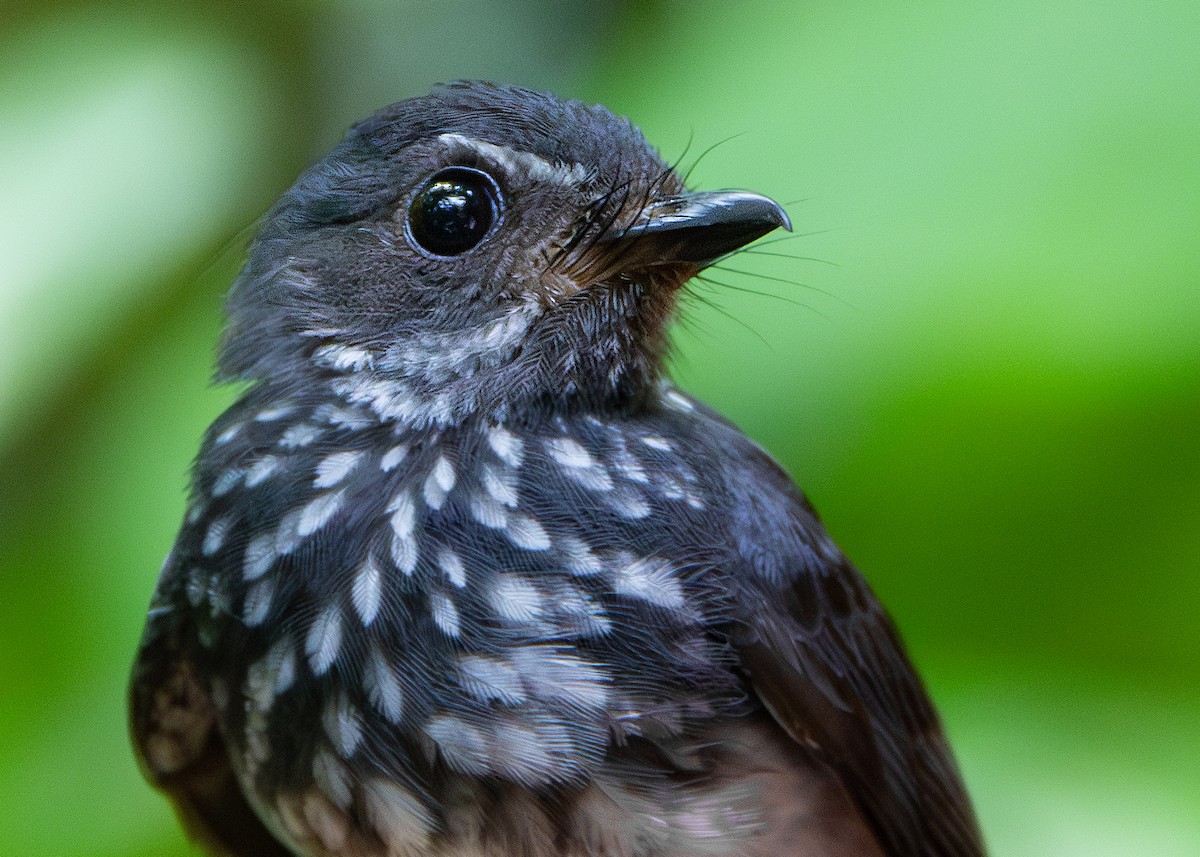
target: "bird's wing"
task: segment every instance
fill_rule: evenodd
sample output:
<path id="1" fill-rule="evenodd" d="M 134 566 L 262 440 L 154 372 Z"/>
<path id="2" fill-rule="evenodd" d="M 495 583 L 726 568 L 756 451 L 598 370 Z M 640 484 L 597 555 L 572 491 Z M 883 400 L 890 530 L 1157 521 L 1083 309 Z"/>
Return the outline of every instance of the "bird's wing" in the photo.
<path id="1" fill-rule="evenodd" d="M 985 852 L 974 814 L 936 713 L 909 660 L 893 623 L 854 567 L 832 543 L 815 512 L 779 467 L 757 448 L 745 447 L 729 459 L 728 482 L 734 495 L 732 531 L 743 566 L 737 585 L 749 588 L 736 599 L 733 639 L 752 690 L 786 733 L 832 771 L 869 822 L 886 854 L 894 857 L 979 857 Z"/>
<path id="2" fill-rule="evenodd" d="M 146 778 L 169 796 L 187 833 L 212 853 L 224 857 L 290 857 L 290 852 L 271 835 L 251 808 L 235 776 L 217 722 L 217 712 L 209 692 L 182 644 L 182 629 L 167 606 L 154 606 L 134 667 L 130 691 L 130 725 L 133 745 Z"/>

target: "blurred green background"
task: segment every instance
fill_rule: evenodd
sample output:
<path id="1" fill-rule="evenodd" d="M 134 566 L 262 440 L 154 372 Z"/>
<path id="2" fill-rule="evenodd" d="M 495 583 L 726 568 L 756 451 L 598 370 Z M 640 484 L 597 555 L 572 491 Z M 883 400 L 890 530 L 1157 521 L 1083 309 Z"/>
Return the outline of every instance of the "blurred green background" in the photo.
<path id="1" fill-rule="evenodd" d="M 206 387 L 222 301 L 255 217 L 357 117 L 449 78 L 487 76 L 603 103 L 634 118 L 670 159 L 718 144 L 692 173 L 699 187 L 750 187 L 786 202 L 801 236 L 735 258 L 697 288 L 677 337 L 676 375 L 684 385 L 730 415 L 786 463 L 895 613 L 944 713 L 995 855 L 1200 855 L 1200 4 L 1181 2 L 836 3 L 832 2 L 380 2 L 40 3 L 6 0 L 0 19 L 0 854 L 13 855 L 190 855 L 165 802 L 141 783 L 125 740 L 123 686 L 149 593 L 182 511 L 187 467 L 202 431 L 231 395 Z"/>

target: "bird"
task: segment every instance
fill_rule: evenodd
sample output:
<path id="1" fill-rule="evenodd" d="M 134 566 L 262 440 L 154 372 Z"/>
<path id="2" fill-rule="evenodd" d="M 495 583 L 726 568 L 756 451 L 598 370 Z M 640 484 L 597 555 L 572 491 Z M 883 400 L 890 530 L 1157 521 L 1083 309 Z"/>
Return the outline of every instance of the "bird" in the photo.
<path id="1" fill-rule="evenodd" d="M 600 107 L 508 85 L 461 80 L 384 108 L 356 125 L 264 215 L 228 297 L 217 379 L 240 384 L 240 398 L 209 427 L 196 458 L 185 517 L 152 596 L 128 691 L 132 742 L 144 776 L 170 799 L 186 832 L 212 854 L 234 857 L 968 857 L 985 853 L 975 815 L 937 713 L 889 616 L 783 468 L 728 420 L 672 383 L 664 364 L 680 297 L 698 272 L 790 222 L 779 203 L 749 190 L 692 191 L 630 121 Z"/>

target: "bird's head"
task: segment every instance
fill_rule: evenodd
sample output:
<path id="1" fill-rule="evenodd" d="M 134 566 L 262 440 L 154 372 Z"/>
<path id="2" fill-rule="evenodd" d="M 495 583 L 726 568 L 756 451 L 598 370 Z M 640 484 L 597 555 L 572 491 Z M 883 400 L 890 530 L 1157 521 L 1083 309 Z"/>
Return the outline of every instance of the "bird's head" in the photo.
<path id="1" fill-rule="evenodd" d="M 412 425 L 448 426 L 476 414 L 504 420 L 521 408 L 588 408 L 637 401 L 658 376 L 678 289 L 705 265 L 780 226 L 790 227 L 783 209 L 766 197 L 742 191 L 691 193 L 633 125 L 602 108 L 526 90 L 480 83 L 454 83 L 384 109 L 357 125 L 326 158 L 307 170 L 266 216 L 228 303 L 229 323 L 219 362 L 223 376 L 298 388 L 326 382 L 342 397 Z"/>

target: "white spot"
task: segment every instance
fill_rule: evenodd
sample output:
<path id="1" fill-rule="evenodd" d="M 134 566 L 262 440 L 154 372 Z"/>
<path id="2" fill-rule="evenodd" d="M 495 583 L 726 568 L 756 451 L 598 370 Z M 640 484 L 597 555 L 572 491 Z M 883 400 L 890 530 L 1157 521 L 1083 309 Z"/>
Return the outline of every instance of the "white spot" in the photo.
<path id="1" fill-rule="evenodd" d="M 647 517 L 651 514 L 652 508 L 639 490 L 632 488 L 622 488 L 607 497 L 608 505 L 619 515 L 628 520 L 639 520 Z"/>
<path id="2" fill-rule="evenodd" d="M 489 773 L 487 743 L 482 731 L 458 718 L 444 714 L 430 718 L 425 727 L 426 735 L 435 743 L 448 765 L 453 769 L 464 773 L 480 775 Z"/>
<path id="3" fill-rule="evenodd" d="M 641 462 L 631 453 L 625 445 L 623 438 L 619 438 L 617 449 L 612 456 L 611 461 L 612 465 L 619 475 L 625 479 L 636 483 L 645 484 L 649 483 L 649 478 Z"/>
<path id="4" fill-rule="evenodd" d="M 364 673 L 364 680 L 369 698 L 372 704 L 390 723 L 399 723 L 403 714 L 403 701 L 404 697 L 400 683 L 393 669 L 377 646 L 373 646 Z"/>
<path id="5" fill-rule="evenodd" d="M 261 624 L 267 618 L 275 593 L 275 581 L 268 579 L 259 582 L 248 589 L 243 606 L 243 623 L 249 627 L 255 627 Z"/>
<path id="6" fill-rule="evenodd" d="M 348 758 L 352 756 L 362 738 L 362 723 L 358 710 L 350 701 L 344 691 L 335 694 L 325 707 L 322 718 L 322 724 L 327 735 L 343 758 Z"/>
<path id="7" fill-rule="evenodd" d="M 350 806 L 352 799 L 350 776 L 346 766 L 324 748 L 315 751 L 313 758 L 313 775 L 316 786 L 331 802 L 345 809 Z M 310 825 L 319 831 L 334 824 L 333 818 L 326 818 L 327 824 L 321 824 L 321 817 L 332 813 L 332 807 L 326 806 L 324 812 L 318 811 L 319 804 L 306 799 L 306 813 Z M 335 841 L 341 836 L 326 836 L 320 838 Z M 310 793 L 309 798 L 316 797 Z"/>
<path id="8" fill-rule="evenodd" d="M 401 572 L 407 575 L 411 575 L 415 569 L 419 558 L 419 550 L 415 539 L 401 537 L 394 534 L 391 541 L 390 552 L 392 561 Z"/>
<path id="9" fill-rule="evenodd" d="M 546 446 L 552 458 L 564 467 L 577 468 L 589 468 L 595 466 L 596 461 L 586 449 L 574 439 L 567 437 L 550 439 L 546 441 Z"/>
<path id="10" fill-rule="evenodd" d="M 320 495 L 308 503 L 303 509 L 297 523 L 296 532 L 299 537 L 303 538 L 310 535 L 325 525 L 328 521 L 340 508 L 344 499 L 344 490 Z"/>
<path id="11" fill-rule="evenodd" d="M 503 347 L 522 337 L 528 329 L 530 321 L 529 312 L 523 308 L 519 307 L 503 317 L 489 324 L 478 335 L 478 344 L 484 351 L 493 351 Z"/>
<path id="12" fill-rule="evenodd" d="M 218 446 L 225 445 L 235 438 L 240 432 L 243 426 L 239 422 L 224 431 L 216 437 L 214 444 Z"/>
<path id="13" fill-rule="evenodd" d="M 276 421 L 286 416 L 295 410 L 295 406 L 286 405 L 267 408 L 259 412 L 254 419 L 259 422 L 269 422 Z"/>
<path id="14" fill-rule="evenodd" d="M 389 472 L 393 470 L 404 460 L 407 455 L 409 447 L 407 443 L 401 443 L 389 449 L 382 457 L 380 463 L 381 470 L 385 472 Z"/>
<path id="15" fill-rule="evenodd" d="M 201 551 L 204 556 L 211 556 L 217 553 L 223 545 L 232 525 L 232 519 L 228 516 L 223 516 L 213 521 L 209 526 L 203 539 Z"/>
<path id="16" fill-rule="evenodd" d="M 467 655 L 460 659 L 460 678 L 464 688 L 475 697 L 485 702 L 496 700 L 508 705 L 520 704 L 527 698 L 520 673 L 508 662 L 498 658 L 476 655 Z"/>
<path id="17" fill-rule="evenodd" d="M 609 678 L 599 665 L 583 660 L 567 650 L 545 645 L 516 647 L 512 652 L 513 663 L 537 697 L 544 699 L 559 699 L 584 709 L 603 709 L 607 703 Z"/>
<path id="18" fill-rule="evenodd" d="M 282 434 L 279 444 L 288 449 L 295 449 L 309 445 L 322 435 L 322 428 L 305 422 L 290 427 Z"/>
<path id="19" fill-rule="evenodd" d="M 491 761 L 492 766 L 507 778 L 527 785 L 536 785 L 553 780 L 561 780 L 577 772 L 580 759 L 572 731 L 561 720 L 540 714 L 531 714 L 519 719 L 509 716 L 495 717 Z"/>
<path id="20" fill-rule="evenodd" d="M 522 463 L 524 454 L 524 443 L 514 434 L 501 426 L 496 426 L 487 430 L 487 438 L 489 445 L 495 454 L 503 461 L 513 467 L 520 467 Z"/>
<path id="21" fill-rule="evenodd" d="M 376 421 L 362 411 L 333 404 L 325 404 L 315 414 L 316 418 L 334 427 L 355 430 L 366 428 L 376 424 Z"/>
<path id="22" fill-rule="evenodd" d="M 677 479 L 671 476 L 663 475 L 660 479 L 658 487 L 661 494 L 668 499 L 677 500 L 684 499 L 685 495 L 684 489 L 682 483 Z"/>
<path id="23" fill-rule="evenodd" d="M 368 782 L 361 790 L 366 819 L 382 842 L 386 852 L 391 855 L 415 855 L 431 853 L 430 836 L 436 825 L 428 811 L 412 793 L 387 779 L 375 778 Z"/>
<path id="24" fill-rule="evenodd" d="M 476 495 L 471 499 L 470 510 L 472 517 L 479 523 L 491 529 L 500 529 L 506 527 L 508 520 L 508 511 L 489 496 Z"/>
<path id="25" fill-rule="evenodd" d="M 269 711 L 277 695 L 276 687 L 278 674 L 285 650 L 277 642 L 265 655 L 248 668 L 244 691 L 248 707 L 251 712 L 263 714 Z"/>
<path id="26" fill-rule="evenodd" d="M 389 505 L 387 511 L 392 512 L 390 524 L 394 534 L 391 543 L 391 552 L 394 563 L 404 574 L 411 574 L 416 567 L 418 556 L 417 542 L 413 536 L 415 525 L 415 506 L 410 493 L 403 491 L 395 496 Z"/>
<path id="27" fill-rule="evenodd" d="M 439 568 L 451 583 L 451 584 L 460 589 L 466 586 L 466 575 L 464 566 L 458 555 L 449 548 L 442 548 L 438 553 L 436 560 Z"/>
<path id="28" fill-rule="evenodd" d="M 457 637 L 460 633 L 460 619 L 458 611 L 452 600 L 442 593 L 433 593 L 430 597 L 431 614 L 434 622 L 440 630 L 449 636 Z"/>
<path id="29" fill-rule="evenodd" d="M 549 602 L 555 610 L 565 615 L 571 625 L 582 630 L 589 635 L 603 635 L 611 630 L 612 625 L 601 605 L 574 586 L 562 581 L 549 592 Z"/>
<path id="30" fill-rule="evenodd" d="M 395 495 L 387 507 L 387 511 L 392 513 L 391 520 L 391 526 L 395 535 L 407 539 L 413 535 L 415 524 L 415 508 L 410 492 L 402 491 Z"/>
<path id="31" fill-rule="evenodd" d="M 203 504 L 197 503 L 189 508 L 186 514 L 185 521 L 189 526 L 195 525 L 204 514 L 205 508 Z"/>
<path id="32" fill-rule="evenodd" d="M 356 574 L 352 585 L 351 594 L 352 602 L 361 619 L 364 626 L 369 626 L 377 616 L 380 607 L 382 591 L 382 577 L 381 572 L 373 557 L 369 555 Z"/>
<path id="33" fill-rule="evenodd" d="M 691 412 L 695 409 L 693 402 L 676 388 L 668 386 L 663 389 L 663 400 L 665 404 L 675 410 L 682 412 Z"/>
<path id="34" fill-rule="evenodd" d="M 505 531 L 511 541 L 519 547 L 533 551 L 547 550 L 551 545 L 550 539 L 546 532 L 539 522 L 533 518 L 523 515 L 513 514 L 509 518 Z"/>
<path id="35" fill-rule="evenodd" d="M 289 688 L 294 678 L 294 655 L 289 640 L 285 638 L 276 642 L 261 659 L 257 661 L 248 669 L 245 689 L 247 716 L 247 737 L 252 739 L 256 746 L 252 754 L 257 756 L 256 761 L 261 764 L 268 757 L 265 730 L 267 722 L 266 717 L 276 698 Z"/>
<path id="36" fill-rule="evenodd" d="M 565 474 L 584 487 L 591 490 L 606 491 L 613 487 L 612 479 L 603 465 L 592 456 L 581 444 L 569 437 L 547 439 L 546 444 L 549 454 L 563 469 Z"/>
<path id="37" fill-rule="evenodd" d="M 501 618 L 516 622 L 528 622 L 537 619 L 542 613 L 544 602 L 541 592 L 526 578 L 513 574 L 499 573 L 496 577 L 487 595 L 490 605 Z"/>
<path id="38" fill-rule="evenodd" d="M 445 456 L 439 456 L 431 475 L 438 487 L 447 492 L 453 488 L 456 480 L 456 475 L 453 467 L 449 461 Z"/>
<path id="39" fill-rule="evenodd" d="M 612 478 L 602 464 L 597 463 L 593 468 L 582 469 L 578 468 L 564 470 L 565 474 L 584 488 L 594 491 L 602 492 L 611 490 L 613 486 Z"/>
<path id="40" fill-rule="evenodd" d="M 518 504 L 518 493 L 513 471 L 503 471 L 489 464 L 485 464 L 482 469 L 481 480 L 485 491 L 498 503 L 514 509 Z"/>
<path id="41" fill-rule="evenodd" d="M 668 452 L 673 451 L 674 448 L 671 442 L 659 436 L 651 435 L 645 435 L 641 437 L 641 442 L 648 447 L 658 450 Z"/>
<path id="42" fill-rule="evenodd" d="M 337 484 L 347 477 L 359 463 L 364 453 L 360 451 L 343 451 L 330 454 L 319 463 L 316 468 L 316 476 L 313 482 L 315 488 L 328 488 Z"/>
<path id="43" fill-rule="evenodd" d="M 273 648 L 263 657 L 249 666 L 242 692 L 245 708 L 246 762 L 250 771 L 255 771 L 270 757 L 270 746 L 266 733 L 268 714 L 276 696 L 274 687 L 278 666 L 276 660 L 277 654 Z"/>
<path id="44" fill-rule="evenodd" d="M 274 552 L 281 556 L 291 553 L 300 543 L 301 539 L 297 532 L 297 529 L 303 508 L 289 512 L 283 516 L 277 529 L 274 544 Z"/>
<path id="45" fill-rule="evenodd" d="M 382 405 L 385 397 L 389 408 L 400 398 L 414 423 L 443 423 L 455 415 L 461 416 L 478 406 L 479 390 L 464 396 L 451 395 L 446 389 L 448 380 L 473 376 L 484 366 L 494 366 L 504 361 L 523 340 L 533 317 L 543 311 L 539 302 L 531 298 L 514 307 L 499 318 L 488 320 L 476 326 L 444 333 L 432 332 L 413 332 L 398 338 L 388 346 L 376 364 L 385 375 L 396 371 L 423 384 L 424 388 L 442 391 L 418 395 L 405 387 L 392 387 L 388 396 L 368 392 L 368 385 L 362 384 L 355 400 L 371 399 Z"/>
<path id="46" fill-rule="evenodd" d="M 335 603 L 328 606 L 310 625 L 305 642 L 305 651 L 314 674 L 318 676 L 323 675 L 336 658 L 340 648 L 342 633 L 342 625 L 339 605 Z"/>
<path id="47" fill-rule="evenodd" d="M 267 479 L 278 470 L 281 463 L 278 457 L 271 455 L 265 455 L 247 470 L 245 478 L 245 485 L 249 488 L 255 487 Z"/>
<path id="48" fill-rule="evenodd" d="M 604 566 L 602 562 L 582 539 L 572 536 L 566 536 L 559 541 L 565 556 L 566 566 L 572 574 L 582 577 L 593 576 L 604 570 Z"/>
<path id="49" fill-rule="evenodd" d="M 271 652 L 278 650 L 278 662 L 279 666 L 274 688 L 276 696 L 281 695 L 291 688 L 296 676 L 296 661 L 295 652 L 289 638 L 284 638 L 274 645 Z"/>
<path id="50" fill-rule="evenodd" d="M 373 356 L 365 349 L 334 344 L 329 344 L 320 347 L 314 353 L 314 359 L 321 364 L 337 371 L 359 371 L 373 365 Z"/>
<path id="51" fill-rule="evenodd" d="M 223 472 L 219 478 L 215 481 L 211 490 L 212 496 L 217 497 L 223 496 L 231 491 L 243 477 L 244 471 L 238 468 L 232 468 Z"/>
<path id="52" fill-rule="evenodd" d="M 299 335 L 304 337 L 328 339 L 343 336 L 347 334 L 346 330 L 342 328 L 330 327 L 319 327 L 317 328 L 308 328 L 299 332 Z M 289 271 L 288 273 L 294 278 L 296 278 L 297 272 Z"/>
<path id="53" fill-rule="evenodd" d="M 625 553 L 613 565 L 613 587 L 616 592 L 634 597 L 655 605 L 676 610 L 684 608 L 686 604 L 683 588 L 676 574 L 676 569 L 669 561 L 654 557 L 636 558 Z"/>
<path id="54" fill-rule="evenodd" d="M 416 397 L 405 384 L 396 380 L 351 375 L 335 381 L 332 386 L 336 392 L 354 403 L 368 407 L 384 420 L 399 420 L 424 425 L 447 421 L 450 415 L 447 409 L 435 408 L 432 402 Z"/>
<path id="55" fill-rule="evenodd" d="M 456 481 L 456 475 L 454 467 L 444 455 L 440 455 L 424 483 L 423 490 L 425 501 L 431 509 L 441 509 L 449 492 L 453 489 Z"/>

